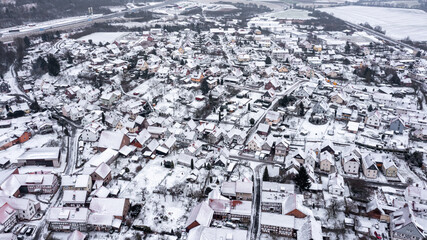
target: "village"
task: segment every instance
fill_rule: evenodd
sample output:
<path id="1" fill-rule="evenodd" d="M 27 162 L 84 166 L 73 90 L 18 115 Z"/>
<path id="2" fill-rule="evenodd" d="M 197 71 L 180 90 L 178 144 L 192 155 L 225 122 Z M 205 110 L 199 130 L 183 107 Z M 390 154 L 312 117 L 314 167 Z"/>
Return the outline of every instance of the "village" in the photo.
<path id="1" fill-rule="evenodd" d="M 276 17 L 258 12 L 245 20 L 234 13 L 242 6 L 234 4 L 203 4 L 192 2 L 180 2 L 152 9 L 154 18 L 140 24 L 140 31 L 95 31 L 82 35 L 82 29 L 71 32 L 60 32 L 27 39 L 22 65 L 18 70 L 12 66 L 0 80 L 0 239 L 186 239 L 190 240 L 297 239 L 421 239 L 427 239 L 427 117 L 425 92 L 427 75 L 427 56 L 424 51 L 388 42 L 368 32 L 337 22 L 324 13 L 295 9 L 285 10 L 304 17 Z M 113 27 L 131 22 L 112 22 L 107 25 Z M 20 41 L 13 41 L 7 48 L 14 48 Z"/>

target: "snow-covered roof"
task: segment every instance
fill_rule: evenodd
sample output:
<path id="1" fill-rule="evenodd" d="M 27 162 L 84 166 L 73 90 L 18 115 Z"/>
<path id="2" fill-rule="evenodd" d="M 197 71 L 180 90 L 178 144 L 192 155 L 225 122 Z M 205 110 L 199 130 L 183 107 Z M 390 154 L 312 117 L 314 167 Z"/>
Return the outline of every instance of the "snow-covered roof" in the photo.
<path id="1" fill-rule="evenodd" d="M 197 222 L 200 226 L 204 226 L 206 227 L 210 225 L 213 215 L 214 211 L 210 208 L 206 202 L 203 202 L 199 204 L 191 211 L 186 223 L 186 228 L 194 222 Z"/>

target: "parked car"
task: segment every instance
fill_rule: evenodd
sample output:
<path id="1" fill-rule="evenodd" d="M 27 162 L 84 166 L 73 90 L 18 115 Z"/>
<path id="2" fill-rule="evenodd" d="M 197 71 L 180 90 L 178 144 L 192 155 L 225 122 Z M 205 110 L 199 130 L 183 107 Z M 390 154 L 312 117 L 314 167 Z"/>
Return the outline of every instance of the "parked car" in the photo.
<path id="1" fill-rule="evenodd" d="M 225 226 L 228 227 L 235 229 L 237 227 L 236 224 L 235 224 L 231 222 L 227 222 L 226 221 Z"/>

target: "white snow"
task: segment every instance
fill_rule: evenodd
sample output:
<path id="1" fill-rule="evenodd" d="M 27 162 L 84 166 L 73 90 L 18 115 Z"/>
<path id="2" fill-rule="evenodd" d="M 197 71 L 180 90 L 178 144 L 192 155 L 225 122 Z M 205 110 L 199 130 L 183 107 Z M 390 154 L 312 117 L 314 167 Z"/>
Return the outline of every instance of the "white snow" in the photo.
<path id="1" fill-rule="evenodd" d="M 356 24 L 368 22 L 373 27 L 380 26 L 386 31 L 386 35 L 399 40 L 407 37 L 408 35 L 412 40 L 421 41 L 427 41 L 427 33 L 426 29 L 427 23 L 427 13 L 421 10 L 412 9 L 392 8 L 373 7 L 353 6 L 342 6 L 344 7 L 321 8 L 320 10 L 328 13 L 332 13 L 334 16 Z"/>

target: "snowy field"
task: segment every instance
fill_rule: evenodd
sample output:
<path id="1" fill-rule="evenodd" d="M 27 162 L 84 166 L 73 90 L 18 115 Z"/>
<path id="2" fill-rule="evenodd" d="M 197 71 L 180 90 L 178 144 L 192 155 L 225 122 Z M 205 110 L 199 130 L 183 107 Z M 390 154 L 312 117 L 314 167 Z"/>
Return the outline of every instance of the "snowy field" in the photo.
<path id="1" fill-rule="evenodd" d="M 333 14 L 334 16 L 356 24 L 368 22 L 372 27 L 380 26 L 386 31 L 386 35 L 396 39 L 403 39 L 409 36 L 411 40 L 422 41 L 427 41 L 427 13 L 421 10 L 393 8 L 370 7 L 354 6 L 346 6 L 342 7 L 323 8 L 319 10 Z"/>
<path id="2" fill-rule="evenodd" d="M 299 19 L 304 20 L 311 19 L 313 18 L 308 15 L 309 13 L 309 12 L 305 10 L 293 9 L 288 9 L 288 10 L 270 13 L 266 14 L 266 16 L 275 17 L 279 19 Z"/>
<path id="3" fill-rule="evenodd" d="M 92 43 L 97 43 L 101 42 L 104 44 L 108 42 L 111 43 L 118 40 L 123 37 L 129 34 L 129 32 L 96 32 L 98 33 L 93 33 L 82 37 L 77 40 L 85 41 L 89 41 L 90 39 L 94 42 Z"/>

